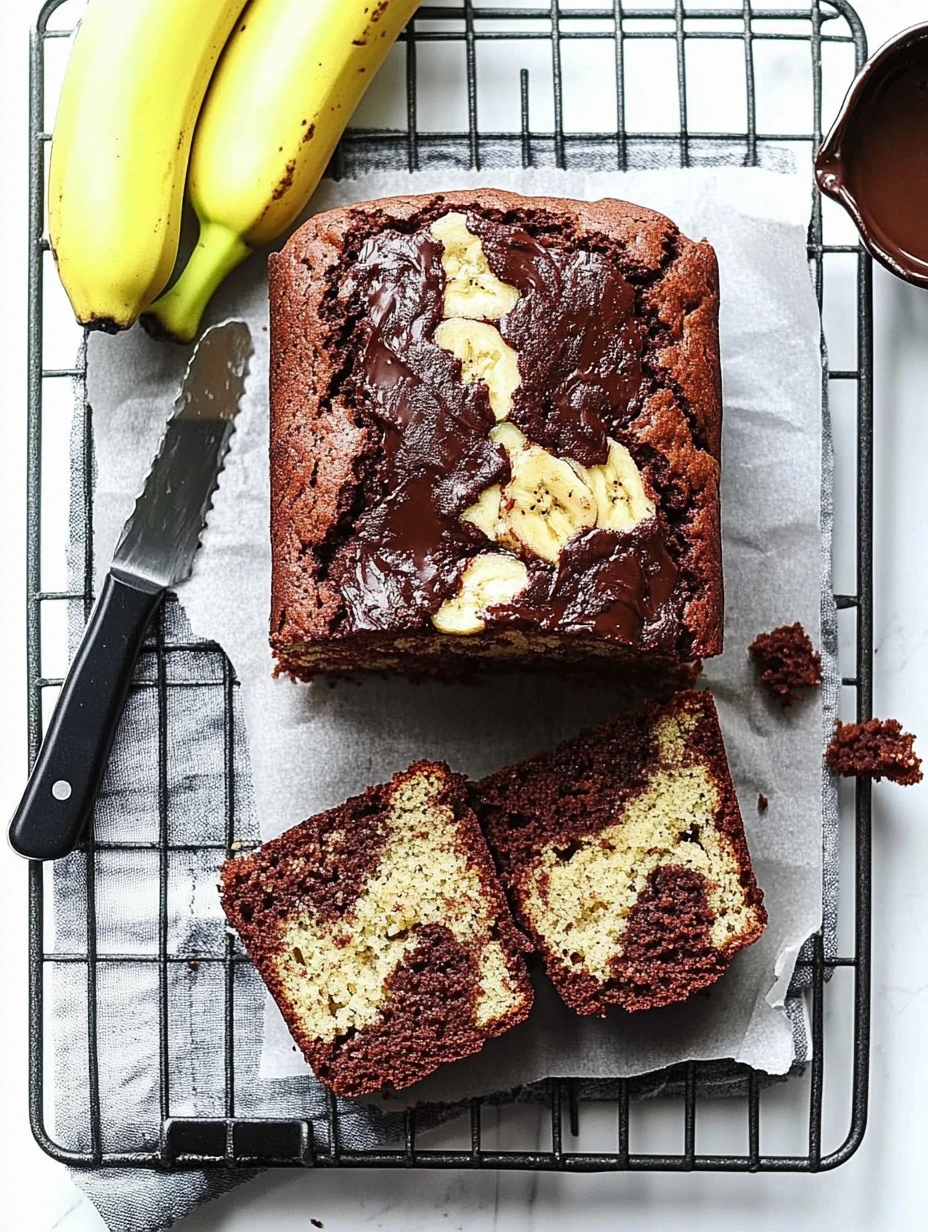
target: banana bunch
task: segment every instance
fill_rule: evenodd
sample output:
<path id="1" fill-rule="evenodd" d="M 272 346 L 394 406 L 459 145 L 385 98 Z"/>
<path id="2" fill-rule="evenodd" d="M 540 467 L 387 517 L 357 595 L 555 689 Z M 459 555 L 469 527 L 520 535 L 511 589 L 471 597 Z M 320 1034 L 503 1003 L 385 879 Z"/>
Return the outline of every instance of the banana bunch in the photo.
<path id="1" fill-rule="evenodd" d="M 62 89 L 51 147 L 49 174 L 49 238 L 59 274 L 79 323 L 112 331 L 127 328 L 168 283 L 177 257 L 185 176 L 195 125 L 214 67 L 245 2 L 240 0 L 92 0 L 77 32 Z"/>
<path id="2" fill-rule="evenodd" d="M 52 141 L 49 180 L 49 238 L 61 278 L 79 323 L 112 331 L 129 327 L 143 312 L 153 330 L 186 342 L 195 338 L 203 310 L 223 278 L 257 246 L 274 240 L 294 222 L 312 195 L 355 108 L 418 0 L 113 0 L 91 0 L 77 34 L 65 78 Z M 185 182 L 200 223 L 199 243 L 171 291 L 159 299 L 176 264 Z"/>
<path id="3" fill-rule="evenodd" d="M 199 239 L 190 261 L 171 290 L 152 306 L 147 321 L 156 331 L 189 342 L 196 334 L 203 311 L 219 284 L 254 248 L 273 241 L 299 217 L 325 171 L 346 124 L 402 28 L 416 8 L 419 0 L 251 0 L 225 49 L 207 95 L 193 143 L 187 191 L 200 223 Z"/>

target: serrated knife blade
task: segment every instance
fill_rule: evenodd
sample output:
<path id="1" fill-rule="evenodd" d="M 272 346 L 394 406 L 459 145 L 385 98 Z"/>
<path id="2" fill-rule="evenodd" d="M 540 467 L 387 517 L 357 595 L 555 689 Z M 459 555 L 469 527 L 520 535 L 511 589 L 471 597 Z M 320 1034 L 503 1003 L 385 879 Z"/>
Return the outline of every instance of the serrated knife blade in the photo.
<path id="1" fill-rule="evenodd" d="M 194 352 L 159 451 L 116 548 L 111 569 L 115 577 L 148 590 L 165 590 L 189 577 L 242 399 L 248 364 L 253 351 L 250 330 L 243 321 L 229 321 L 206 330 Z"/>
<path id="2" fill-rule="evenodd" d="M 231 437 L 244 389 L 253 342 L 246 324 L 230 320 L 205 332 L 192 357 L 171 419 L 140 496 L 119 540 L 112 563 L 63 686 L 49 728 L 9 832 L 12 847 L 29 859 L 57 859 L 73 851 L 92 813 L 145 634 L 166 590 L 189 577 Z"/>

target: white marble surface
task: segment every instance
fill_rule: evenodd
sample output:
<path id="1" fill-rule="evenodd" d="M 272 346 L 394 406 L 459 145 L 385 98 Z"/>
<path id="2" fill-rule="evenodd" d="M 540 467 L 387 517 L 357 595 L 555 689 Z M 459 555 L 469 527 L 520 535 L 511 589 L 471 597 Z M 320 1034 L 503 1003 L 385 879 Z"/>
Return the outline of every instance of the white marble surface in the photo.
<path id="1" fill-rule="evenodd" d="M 868 1133 L 860 1152 L 842 1169 L 816 1177 L 788 1176 L 553 1175 L 357 1172 L 267 1175 L 185 1220 L 184 1232 L 308 1232 L 312 1218 L 335 1232 L 367 1228 L 398 1232 L 450 1228 L 473 1232 L 608 1228 L 646 1223 L 655 1232 L 683 1226 L 694 1229 L 815 1229 L 824 1223 L 856 1232 L 923 1228 L 928 1218 L 928 1182 L 923 1164 L 928 1140 L 928 1075 L 924 1044 L 928 1015 L 928 961 L 922 941 L 928 844 L 924 786 L 904 791 L 882 784 L 874 790 L 874 975 L 871 1109 Z M 928 298 L 877 271 L 875 276 L 876 424 L 875 525 L 875 712 L 897 716 L 928 741 L 928 581 L 924 567 L 924 473 L 928 442 Z M 25 768 L 23 627 L 24 553 L 26 170 L 26 33 L 38 0 L 0 0 L 0 352 L 5 380 L 0 484 L 0 816 L 9 815 L 22 786 Z M 3 1194 L 1 1225 L 20 1232 L 98 1232 L 104 1225 L 61 1168 L 45 1158 L 30 1139 L 26 1117 L 25 878 L 22 864 L 0 849 L 0 921 L 3 1003 L 0 1009 L 0 1190 Z M 857 0 L 873 47 L 897 29 L 926 17 L 919 0 Z M 826 1125 L 845 1125 L 844 1093 L 829 1088 L 826 1073 Z M 839 511 L 839 558 L 853 528 L 851 508 Z"/>

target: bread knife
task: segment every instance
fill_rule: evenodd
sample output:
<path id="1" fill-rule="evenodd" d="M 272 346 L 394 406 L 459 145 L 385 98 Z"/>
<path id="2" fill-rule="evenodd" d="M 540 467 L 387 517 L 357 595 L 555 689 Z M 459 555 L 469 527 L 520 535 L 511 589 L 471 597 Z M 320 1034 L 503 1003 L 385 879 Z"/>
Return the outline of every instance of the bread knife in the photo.
<path id="1" fill-rule="evenodd" d="M 189 577 L 240 406 L 252 343 L 250 331 L 242 321 L 229 321 L 206 330 L 193 353 L 172 416 L 140 496 L 122 532 L 111 565 L 62 688 L 49 728 L 9 831 L 10 844 L 18 854 L 33 860 L 54 860 L 73 852 L 92 814 L 146 633 L 167 589 Z"/>

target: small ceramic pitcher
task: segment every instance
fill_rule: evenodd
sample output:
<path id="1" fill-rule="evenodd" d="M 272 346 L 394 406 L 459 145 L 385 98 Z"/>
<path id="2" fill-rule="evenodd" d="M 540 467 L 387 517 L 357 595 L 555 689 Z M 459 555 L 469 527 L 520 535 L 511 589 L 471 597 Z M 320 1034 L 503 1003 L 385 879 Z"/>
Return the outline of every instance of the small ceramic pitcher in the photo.
<path id="1" fill-rule="evenodd" d="M 870 253 L 896 275 L 918 285 L 928 287 L 928 24 L 911 27 L 883 46 L 865 65 L 850 88 L 837 119 L 816 158 L 816 176 L 821 191 L 841 203 L 854 220 Z"/>

